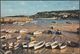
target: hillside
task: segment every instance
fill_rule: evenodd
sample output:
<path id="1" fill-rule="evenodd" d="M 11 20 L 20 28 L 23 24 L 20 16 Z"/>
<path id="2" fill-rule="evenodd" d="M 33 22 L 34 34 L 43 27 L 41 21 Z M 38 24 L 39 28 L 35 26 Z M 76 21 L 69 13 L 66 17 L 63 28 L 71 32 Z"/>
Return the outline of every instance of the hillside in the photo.
<path id="1" fill-rule="evenodd" d="M 79 19 L 80 10 L 68 10 L 66 11 L 51 11 L 39 12 L 34 15 L 30 16 L 30 18 L 36 18 L 34 19 L 39 18 L 50 18 L 63 19 Z"/>

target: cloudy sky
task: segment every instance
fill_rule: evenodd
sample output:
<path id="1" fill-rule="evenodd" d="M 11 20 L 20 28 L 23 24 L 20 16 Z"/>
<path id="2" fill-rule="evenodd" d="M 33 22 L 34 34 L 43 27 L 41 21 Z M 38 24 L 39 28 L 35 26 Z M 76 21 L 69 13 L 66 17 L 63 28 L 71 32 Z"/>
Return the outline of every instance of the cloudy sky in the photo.
<path id="1" fill-rule="evenodd" d="M 77 9 L 75 10 L 79 9 L 79 1 L 1 1 L 1 16 L 4 17 L 2 16 L 7 16 L 20 15 L 32 15 L 38 13 L 36 12 L 46 11 L 50 11 L 63 10 L 73 10 Z"/>

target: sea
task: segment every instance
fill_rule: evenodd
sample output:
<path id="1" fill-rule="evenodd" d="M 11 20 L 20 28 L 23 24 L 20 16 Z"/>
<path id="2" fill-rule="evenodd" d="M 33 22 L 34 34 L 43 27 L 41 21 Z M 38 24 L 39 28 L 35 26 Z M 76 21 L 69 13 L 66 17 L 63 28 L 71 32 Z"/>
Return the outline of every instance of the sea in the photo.
<path id="1" fill-rule="evenodd" d="M 45 24 L 56 23 L 66 24 L 66 22 L 73 23 L 79 23 L 79 20 L 57 20 L 51 19 L 39 18 L 40 19 L 35 19 L 31 22 L 33 23 L 43 25 L 41 24 Z"/>

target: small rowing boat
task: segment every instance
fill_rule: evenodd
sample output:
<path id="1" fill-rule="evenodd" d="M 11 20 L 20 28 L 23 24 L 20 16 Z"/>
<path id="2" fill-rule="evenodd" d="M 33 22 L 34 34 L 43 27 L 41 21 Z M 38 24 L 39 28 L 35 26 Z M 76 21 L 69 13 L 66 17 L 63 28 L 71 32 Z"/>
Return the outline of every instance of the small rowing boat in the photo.
<path id="1" fill-rule="evenodd" d="M 34 48 L 35 50 L 40 48 L 44 46 L 46 44 L 44 43 L 46 42 L 42 41 L 37 43 L 34 45 Z"/>
<path id="2" fill-rule="evenodd" d="M 33 41 L 28 44 L 25 42 L 23 42 L 23 48 L 30 48 L 34 47 L 34 43 L 37 41 Z"/>
<path id="3" fill-rule="evenodd" d="M 51 48 L 53 49 L 57 47 L 58 47 L 58 42 L 56 41 L 51 44 Z"/>
<path id="4" fill-rule="evenodd" d="M 68 46 L 64 43 L 59 43 L 59 48 L 62 49 L 66 48 Z"/>
<path id="5" fill-rule="evenodd" d="M 51 42 L 47 42 L 46 44 L 45 42 L 45 47 L 50 47 L 51 46 Z"/>

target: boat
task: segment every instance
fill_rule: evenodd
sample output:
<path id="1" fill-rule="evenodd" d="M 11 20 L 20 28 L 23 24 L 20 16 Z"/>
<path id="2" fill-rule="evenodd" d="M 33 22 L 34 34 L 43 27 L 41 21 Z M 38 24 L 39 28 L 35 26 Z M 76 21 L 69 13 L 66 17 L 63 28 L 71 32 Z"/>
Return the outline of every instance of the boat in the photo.
<path id="1" fill-rule="evenodd" d="M 9 50 L 4 53 L 5 54 L 12 54 L 12 51 Z"/>
<path id="2" fill-rule="evenodd" d="M 62 49 L 66 48 L 68 46 L 64 43 L 59 43 L 59 48 Z"/>
<path id="3" fill-rule="evenodd" d="M 42 31 L 36 31 L 32 34 L 37 35 L 42 34 Z"/>
<path id="4" fill-rule="evenodd" d="M 27 29 L 24 29 L 20 30 L 20 31 L 21 35 L 23 33 L 27 33 L 29 31 Z"/>
<path id="5" fill-rule="evenodd" d="M 67 45 L 71 47 L 75 47 L 79 46 L 79 44 L 75 42 L 71 41 L 67 41 Z"/>
<path id="6" fill-rule="evenodd" d="M 16 43 L 14 47 L 14 51 L 15 50 L 19 49 L 19 43 Z"/>
<path id="7" fill-rule="evenodd" d="M 54 21 L 52 21 L 52 23 L 57 23 Z"/>
<path id="8" fill-rule="evenodd" d="M 6 35 L 5 37 L 4 35 L 0 37 L 2 39 L 6 39 Z"/>
<path id="9" fill-rule="evenodd" d="M 68 21 L 68 22 L 65 23 L 70 24 L 72 23 Z"/>
<path id="10" fill-rule="evenodd" d="M 25 42 L 23 42 L 23 48 L 30 48 L 34 47 L 34 43 L 37 41 L 33 41 L 28 44 Z"/>
<path id="11" fill-rule="evenodd" d="M 51 46 L 51 42 L 47 42 L 46 44 L 45 42 L 45 47 L 50 47 Z"/>
<path id="12" fill-rule="evenodd" d="M 34 50 L 35 50 L 39 49 L 45 45 L 45 43 L 46 42 L 42 41 L 37 43 L 34 45 Z"/>
<path id="13" fill-rule="evenodd" d="M 21 36 L 19 36 L 18 35 L 17 40 L 21 39 Z"/>
<path id="14" fill-rule="evenodd" d="M 9 43 L 9 49 L 13 48 L 13 43 Z"/>
<path id="15" fill-rule="evenodd" d="M 53 49 L 57 47 L 58 47 L 58 42 L 56 41 L 52 43 L 51 44 L 51 48 Z"/>

